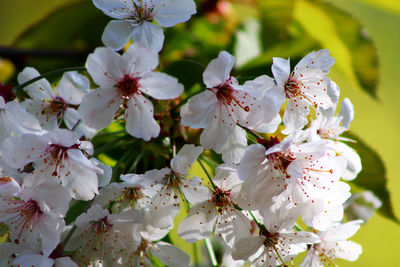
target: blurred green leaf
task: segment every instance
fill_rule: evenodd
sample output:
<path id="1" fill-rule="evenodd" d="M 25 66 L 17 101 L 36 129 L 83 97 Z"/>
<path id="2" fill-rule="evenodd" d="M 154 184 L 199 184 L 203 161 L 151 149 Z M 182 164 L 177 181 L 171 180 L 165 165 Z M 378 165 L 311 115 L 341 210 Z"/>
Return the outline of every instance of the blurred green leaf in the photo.
<path id="1" fill-rule="evenodd" d="M 358 20 L 349 14 L 330 4 L 323 3 L 319 0 L 314 0 L 314 2 L 320 6 L 330 17 L 334 22 L 339 36 L 344 42 L 351 52 L 352 56 L 352 65 L 355 73 L 363 89 L 375 99 L 377 96 L 377 88 L 379 80 L 379 65 L 377 51 L 371 38 Z"/>
<path id="2" fill-rule="evenodd" d="M 387 187 L 387 181 L 385 164 L 378 153 L 352 133 L 347 132 L 345 136 L 358 142 L 354 143 L 349 143 L 350 146 L 357 151 L 360 156 L 362 161 L 363 168 L 358 176 L 352 183 L 362 188 L 372 191 L 383 203 L 382 207 L 378 210 L 380 214 L 389 219 L 397 223 L 400 223 L 395 214 L 394 213 L 393 208 L 390 197 L 390 193 Z"/>
<path id="3" fill-rule="evenodd" d="M 206 67 L 200 63 L 190 59 L 184 59 L 175 62 L 167 66 L 164 72 L 173 76 L 177 78 L 179 82 L 183 84 L 186 91 L 193 87 L 196 83 L 202 84 L 202 75 Z"/>
<path id="4" fill-rule="evenodd" d="M 75 220 L 78 216 L 86 211 L 91 202 L 90 201 L 86 201 L 78 200 L 74 202 L 68 211 L 65 217 L 65 221 L 66 225 L 68 225 L 75 221 Z"/>

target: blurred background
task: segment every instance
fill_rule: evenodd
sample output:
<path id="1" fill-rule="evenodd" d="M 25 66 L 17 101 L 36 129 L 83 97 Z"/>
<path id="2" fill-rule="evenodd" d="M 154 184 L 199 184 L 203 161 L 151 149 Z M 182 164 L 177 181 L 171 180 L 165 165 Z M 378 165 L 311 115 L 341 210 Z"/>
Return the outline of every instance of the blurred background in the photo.
<path id="1" fill-rule="evenodd" d="M 341 89 L 341 99 L 349 97 L 355 108 L 355 119 L 351 126 L 351 133 L 359 137 L 367 156 L 363 157 L 364 169 L 353 189 L 369 188 L 382 198 L 384 205 L 380 212 L 362 227 L 352 240 L 361 243 L 364 251 L 356 263 L 337 261 L 339 266 L 396 266 L 400 235 L 400 225 L 396 223 L 395 214 L 400 216 L 400 166 L 398 159 L 400 144 L 398 137 L 400 132 L 400 0 L 244 0 L 198 0 L 198 14 L 188 22 L 165 31 L 166 39 L 161 56 L 161 69 L 178 77 L 185 86 L 187 95 L 201 84 L 201 74 L 206 64 L 222 50 L 227 50 L 237 57 L 235 74 L 242 81 L 264 74 L 270 75 L 272 57 L 290 57 L 293 64 L 312 50 L 328 48 L 337 61 L 329 75 Z M 7 85 L 16 85 L 16 75 L 26 66 L 33 66 L 43 73 L 57 69 L 84 65 L 87 56 L 95 47 L 102 46 L 101 39 L 102 31 L 110 18 L 95 8 L 89 0 L 1 0 L 0 8 L 0 82 Z M 391 203 L 384 184 L 390 191 Z M 60 76 L 48 76 L 56 80 Z M 364 143 L 373 150 L 365 149 Z"/>

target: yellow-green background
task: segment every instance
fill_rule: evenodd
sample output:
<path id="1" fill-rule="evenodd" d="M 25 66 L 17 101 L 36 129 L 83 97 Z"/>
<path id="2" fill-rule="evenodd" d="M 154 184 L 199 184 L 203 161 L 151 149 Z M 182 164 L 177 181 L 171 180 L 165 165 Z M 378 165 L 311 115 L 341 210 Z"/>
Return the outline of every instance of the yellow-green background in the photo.
<path id="1" fill-rule="evenodd" d="M 398 139 L 400 131 L 400 31 L 400 0 L 329 0 L 334 4 L 349 12 L 360 20 L 374 40 L 380 60 L 380 83 L 378 91 L 378 102 L 360 90 L 349 78 L 344 80 L 342 70 L 336 66 L 332 69 L 331 76 L 339 85 L 342 91 L 342 97 L 349 97 L 355 106 L 355 119 L 350 128 L 380 154 L 386 164 L 388 180 L 388 186 L 391 192 L 393 206 L 396 214 L 400 216 L 400 180 L 399 176 L 400 170 L 399 154 L 400 146 Z M 363 253 L 356 263 L 338 262 L 339 266 L 398 266 L 398 251 L 400 247 L 400 226 L 376 214 L 367 224 L 362 227 L 353 240 L 360 243 L 363 247 Z M 61 3 L 75 1 L 71 0 L 53 1 L 50 5 L 43 6 L 38 3 L 50 1 L 0 0 L 0 10 L 8 9 L 10 13 L 23 14 L 23 19 L 18 15 L 18 20 L 14 20 L 9 17 L 0 17 L 0 24 L 2 35 L 0 35 L 0 45 L 8 44 L 27 24 L 34 22 Z M 332 27 L 331 31 L 327 30 L 326 36 L 320 36 L 322 43 L 331 50 L 334 57 L 346 58 L 346 54 L 338 55 L 334 53 L 343 53 L 337 48 L 338 44 L 332 41 L 332 28 L 334 32 L 334 25 L 329 25 Z M 315 10 L 301 8 L 302 12 L 296 16 L 306 19 L 315 19 Z M 327 26 L 315 23 L 315 27 Z M 8 6 L 12 1 L 14 9 Z"/>

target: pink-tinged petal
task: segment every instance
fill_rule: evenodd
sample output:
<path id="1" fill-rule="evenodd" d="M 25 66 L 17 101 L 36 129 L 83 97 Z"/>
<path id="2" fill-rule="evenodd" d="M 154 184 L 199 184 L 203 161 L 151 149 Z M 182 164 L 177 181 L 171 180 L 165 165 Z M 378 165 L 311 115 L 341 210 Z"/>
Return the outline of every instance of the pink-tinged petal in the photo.
<path id="1" fill-rule="evenodd" d="M 147 141 L 158 136 L 160 132 L 160 127 L 154 118 L 154 108 L 152 102 L 146 98 L 141 95 L 137 95 L 128 101 L 128 107 L 125 112 L 126 128 L 127 132 L 134 137 L 141 138 Z"/>
<path id="2" fill-rule="evenodd" d="M 60 241 L 61 233 L 64 229 L 65 225 L 64 219 L 60 218 L 53 218 L 46 214 L 42 214 L 37 226 L 39 231 L 42 243 L 42 250 L 45 255 L 49 255 L 56 247 Z"/>
<path id="3" fill-rule="evenodd" d="M 71 130 L 76 124 L 79 120 L 80 119 L 78 111 L 72 108 L 67 108 L 64 113 L 63 118 L 67 128 Z M 93 136 L 97 130 L 94 128 L 90 127 L 83 122 L 81 121 L 74 131 L 80 136 L 84 136 L 87 138 L 89 138 Z"/>
<path id="4" fill-rule="evenodd" d="M 79 137 L 76 133 L 66 129 L 58 129 L 58 128 L 45 134 L 39 137 L 41 140 L 49 144 L 55 144 L 66 147 L 71 147 L 71 146 L 79 144 Z"/>
<path id="5" fill-rule="evenodd" d="M 230 77 L 230 73 L 232 70 L 235 62 L 235 58 L 232 55 L 225 51 L 221 51 L 217 58 L 212 60 L 207 67 L 203 74 L 203 80 L 207 88 L 213 88 L 223 84 L 228 81 Z"/>
<path id="6" fill-rule="evenodd" d="M 267 239 L 263 236 L 258 236 L 256 237 L 250 237 L 244 238 L 238 241 L 232 254 L 233 259 L 237 260 L 242 259 L 247 259 L 258 251 L 261 246 L 263 246 L 263 242 Z"/>
<path id="7" fill-rule="evenodd" d="M 153 49 L 158 52 L 162 50 L 164 39 L 164 34 L 163 29 L 159 26 L 155 24 L 148 22 L 143 22 L 143 23 L 135 27 L 133 31 L 132 36 L 133 42 L 139 42 L 143 44 L 144 46 L 149 47 Z"/>
<path id="8" fill-rule="evenodd" d="M 280 58 L 274 57 L 273 59 L 272 72 L 275 80 L 278 86 L 283 87 L 286 83 L 289 77 L 290 73 L 290 59 L 286 60 L 282 58 Z"/>
<path id="9" fill-rule="evenodd" d="M 121 103 L 120 95 L 117 90 L 113 89 L 104 89 L 100 88 L 92 91 L 83 98 L 80 106 L 78 110 L 79 117 L 82 118 L 84 123 L 90 127 L 97 129 L 103 128 L 107 126 L 112 122 L 114 115 L 118 109 Z"/>
<path id="10" fill-rule="evenodd" d="M 304 101 L 297 101 L 297 99 L 291 99 L 288 104 L 285 111 L 284 115 L 283 120 L 285 127 L 285 129 L 281 132 L 286 135 L 287 135 L 292 133 L 297 130 L 301 130 L 308 122 L 307 118 L 306 118 L 309 113 L 309 111 L 308 104 Z"/>
<path id="11" fill-rule="evenodd" d="M 93 79 L 94 82 L 101 87 L 106 88 L 111 88 L 118 83 L 123 76 L 123 72 L 121 68 L 123 62 L 121 56 L 117 53 L 108 48 L 101 47 L 95 49 L 94 53 L 90 54 L 86 62 L 86 67 L 88 72 Z"/>
<path id="12" fill-rule="evenodd" d="M 69 168 L 70 175 L 62 177 L 62 184 L 67 190 L 73 198 L 81 200 L 89 200 L 93 199 L 96 194 L 98 194 L 98 179 L 96 173 L 91 170 L 87 169 L 85 166 L 76 164 L 71 164 Z"/>
<path id="13" fill-rule="evenodd" d="M 208 201 L 203 202 L 198 204 L 191 208 L 188 216 L 182 220 L 178 227 L 178 235 L 189 243 L 193 243 L 199 240 L 206 238 L 211 235 L 218 215 L 217 213 L 216 206 Z"/>
<path id="14" fill-rule="evenodd" d="M 52 112 L 49 112 L 48 108 L 51 100 L 47 101 L 46 100 L 44 104 L 41 100 L 35 99 L 26 99 L 26 100 L 21 103 L 21 104 L 25 109 L 28 113 L 35 117 L 39 122 L 40 127 L 41 127 L 45 130 L 52 130 L 58 127 L 58 123 L 57 114 Z"/>
<path id="15" fill-rule="evenodd" d="M 19 195 L 21 191 L 21 187 L 17 181 L 13 178 L 4 176 L 0 178 L 0 195 L 3 196 L 13 197 Z"/>
<path id="16" fill-rule="evenodd" d="M 342 117 L 342 125 L 347 129 L 349 129 L 351 121 L 353 120 L 354 116 L 354 108 L 351 102 L 348 98 L 344 98 L 341 104 L 340 113 L 339 115 Z"/>
<path id="17" fill-rule="evenodd" d="M 176 247 L 168 243 L 167 243 L 160 241 L 161 242 L 157 242 L 154 246 L 150 248 L 151 253 L 157 258 L 159 259 L 165 264 L 169 266 L 184 267 L 189 266 L 190 258 L 190 256 L 183 251 Z"/>
<path id="18" fill-rule="evenodd" d="M 74 105 L 78 105 L 81 103 L 81 99 L 89 92 L 90 88 L 90 83 L 87 77 L 80 74 L 76 71 L 73 71 L 64 73 L 56 89 L 58 94 L 66 103 Z"/>
<path id="19" fill-rule="evenodd" d="M 159 62 L 159 57 L 157 51 L 149 47 L 147 47 L 140 43 L 132 43 L 123 55 L 122 58 L 125 65 L 124 69 L 126 73 L 135 76 L 139 76 L 143 73 L 154 70 L 158 66 Z"/>
<path id="20" fill-rule="evenodd" d="M 184 89 L 183 85 L 179 83 L 177 79 L 164 73 L 156 72 L 148 72 L 142 76 L 140 80 L 140 91 L 156 99 L 165 100 L 175 98 L 181 95 Z"/>
<path id="21" fill-rule="evenodd" d="M 75 164 L 81 165 L 88 170 L 92 171 L 96 173 L 100 174 L 104 171 L 103 170 L 96 166 L 92 160 L 87 158 L 80 149 L 68 149 L 66 153 L 67 153 L 67 157 L 70 162 L 70 163 Z"/>
<path id="22" fill-rule="evenodd" d="M 127 1 L 123 0 L 92 0 L 94 5 L 99 9 L 103 11 L 106 15 L 116 19 L 126 19 L 131 17 L 133 12 L 134 12 L 134 7 L 132 4 L 128 4 Z"/>
<path id="23" fill-rule="evenodd" d="M 136 26 L 134 22 L 129 20 L 112 20 L 107 24 L 105 28 L 101 39 L 105 46 L 115 51 L 121 50 L 129 41 Z"/>
<path id="24" fill-rule="evenodd" d="M 92 160 L 97 167 L 98 168 L 102 170 L 102 173 L 98 173 L 97 175 L 98 177 L 98 185 L 99 187 L 103 187 L 109 184 L 111 180 L 112 176 L 112 168 L 109 166 L 103 163 L 95 158 L 90 159 Z"/>
<path id="25" fill-rule="evenodd" d="M 26 111 L 19 103 L 15 101 L 11 101 L 6 104 L 6 116 L 9 123 L 9 126 L 16 134 L 34 133 L 38 134 L 41 130 L 38 120 Z"/>
<path id="26" fill-rule="evenodd" d="M 163 2 L 155 6 L 153 14 L 154 14 L 154 20 L 163 27 L 171 27 L 179 23 L 185 22 L 190 19 L 191 15 L 196 14 L 196 6 L 193 0 L 164 0 Z"/>
<path id="27" fill-rule="evenodd" d="M 229 137 L 225 144 L 218 150 L 216 150 L 217 153 L 222 154 L 222 158 L 225 163 L 231 163 L 238 164 L 241 160 L 244 153 L 245 149 L 247 146 L 247 136 L 246 131 L 241 128 L 242 127 L 237 126 L 234 130 L 233 134 Z"/>
<path id="28" fill-rule="evenodd" d="M 27 164 L 37 159 L 46 152 L 44 151 L 48 144 L 39 139 L 38 136 L 30 134 L 26 134 L 21 136 L 15 137 L 10 137 L 5 140 L 2 144 L 0 148 L 1 155 L 5 163 L 12 167 L 17 169 L 22 168 Z"/>
<path id="29" fill-rule="evenodd" d="M 43 78 L 23 88 L 33 99 L 39 99 L 37 100 L 49 98 L 54 99 L 56 95 L 55 94 L 52 87 L 49 82 L 45 79 Z M 18 82 L 21 84 L 40 76 L 40 73 L 35 69 L 31 67 L 26 67 L 22 72 L 18 74 Z"/>
<path id="30" fill-rule="evenodd" d="M 205 91 L 190 98 L 188 102 L 182 108 L 180 112 L 181 118 L 182 118 L 181 123 L 185 126 L 189 126 L 194 129 L 205 128 L 207 125 L 207 121 L 210 115 L 215 112 L 215 109 L 217 105 L 217 99 L 214 93 L 210 91 Z"/>
<path id="31" fill-rule="evenodd" d="M 178 153 L 171 161 L 171 167 L 174 171 L 179 173 L 184 174 L 188 173 L 189 170 L 192 165 L 197 159 L 199 155 L 203 152 L 203 148 L 201 146 L 197 146 L 197 147 L 192 144 L 187 144 L 182 147 Z"/>

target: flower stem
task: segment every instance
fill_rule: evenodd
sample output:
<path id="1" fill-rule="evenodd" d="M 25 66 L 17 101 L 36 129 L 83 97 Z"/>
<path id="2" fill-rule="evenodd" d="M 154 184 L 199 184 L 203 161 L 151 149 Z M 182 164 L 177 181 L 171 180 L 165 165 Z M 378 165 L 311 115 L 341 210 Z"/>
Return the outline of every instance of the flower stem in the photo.
<path id="1" fill-rule="evenodd" d="M 264 139 L 264 137 L 263 137 L 252 130 L 249 129 L 245 127 L 242 127 L 247 131 L 245 132 L 249 133 L 257 139 Z"/>
<path id="2" fill-rule="evenodd" d="M 211 260 L 212 266 L 217 266 L 218 263 L 217 262 L 213 248 L 209 238 L 206 238 L 205 241 L 206 246 Z"/>
<path id="3" fill-rule="evenodd" d="M 198 161 L 203 170 L 206 174 L 211 184 L 214 189 L 216 188 L 216 186 L 213 181 L 209 173 L 200 159 L 196 160 Z"/>

